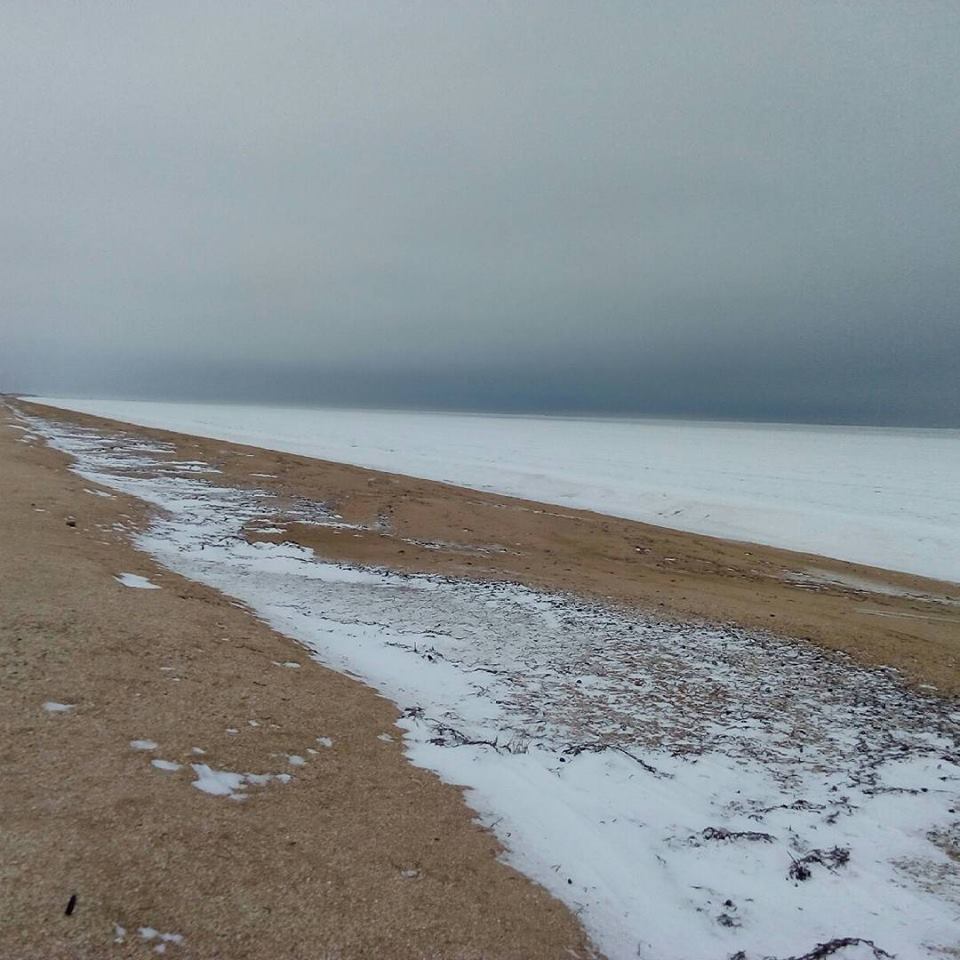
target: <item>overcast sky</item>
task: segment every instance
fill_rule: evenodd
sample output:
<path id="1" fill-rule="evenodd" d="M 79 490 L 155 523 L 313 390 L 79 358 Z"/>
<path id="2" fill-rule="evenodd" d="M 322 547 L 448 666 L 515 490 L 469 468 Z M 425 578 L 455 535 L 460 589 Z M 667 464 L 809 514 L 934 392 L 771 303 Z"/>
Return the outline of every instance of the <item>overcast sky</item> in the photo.
<path id="1" fill-rule="evenodd" d="M 608 411 L 747 418 L 960 425 L 960 4 L 907 3 L 507 2 L 74 2 L 5 1 L 0 7 L 0 389 L 81 395 L 255 400 L 509 410 Z"/>

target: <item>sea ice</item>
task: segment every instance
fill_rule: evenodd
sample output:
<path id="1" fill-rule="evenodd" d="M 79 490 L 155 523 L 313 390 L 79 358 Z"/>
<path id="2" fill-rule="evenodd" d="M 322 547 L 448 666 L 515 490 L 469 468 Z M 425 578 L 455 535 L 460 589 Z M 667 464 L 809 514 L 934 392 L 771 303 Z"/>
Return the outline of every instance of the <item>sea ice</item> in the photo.
<path id="1" fill-rule="evenodd" d="M 960 505 L 954 493 L 960 471 L 960 431 L 950 430 L 584 418 L 476 415 L 43 398 L 38 402 L 134 423 L 405 474 L 744 541 L 756 542 L 960 582 Z"/>

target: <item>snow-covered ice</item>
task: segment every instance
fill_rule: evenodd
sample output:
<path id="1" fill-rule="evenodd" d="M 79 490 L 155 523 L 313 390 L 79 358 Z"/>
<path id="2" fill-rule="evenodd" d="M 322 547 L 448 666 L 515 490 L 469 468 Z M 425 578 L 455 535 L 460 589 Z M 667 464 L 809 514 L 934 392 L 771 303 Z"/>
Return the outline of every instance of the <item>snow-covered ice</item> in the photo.
<path id="1" fill-rule="evenodd" d="M 761 543 L 960 582 L 960 500 L 956 493 L 960 464 L 960 430 L 942 430 L 448 414 L 43 398 L 39 402 L 125 421 L 436 480 L 708 534 Z"/>
<path id="2" fill-rule="evenodd" d="M 300 643 L 325 665 L 362 678 L 399 705 L 406 752 L 412 761 L 467 789 L 468 802 L 504 843 L 508 860 L 569 905 L 610 960 L 798 957 L 822 943 L 850 939 L 829 955 L 844 960 L 876 955 L 866 941 L 898 958 L 935 958 L 960 947 L 960 878 L 951 853 L 959 845 L 960 711 L 955 704 L 910 693 L 890 671 L 869 671 L 811 646 L 730 627 L 672 624 L 564 596 L 545 595 L 510 584 L 486 584 L 337 566 L 294 544 L 252 544 L 242 535 L 246 523 L 278 509 L 262 492 L 216 486 L 196 473 L 152 474 L 128 439 L 37 420 L 30 425 L 75 458 L 80 476 L 162 508 L 136 543 L 164 566 L 224 592 Z M 236 799 L 266 776 L 286 783 L 290 775 L 234 773 L 192 763 L 196 789 Z M 313 522 L 324 523 L 324 507 L 315 504 Z"/>

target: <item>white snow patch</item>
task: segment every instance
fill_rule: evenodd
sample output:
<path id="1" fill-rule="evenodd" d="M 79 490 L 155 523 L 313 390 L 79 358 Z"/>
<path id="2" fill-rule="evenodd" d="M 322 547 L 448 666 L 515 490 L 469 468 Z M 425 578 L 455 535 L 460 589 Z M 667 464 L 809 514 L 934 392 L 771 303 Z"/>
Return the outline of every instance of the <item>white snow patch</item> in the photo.
<path id="1" fill-rule="evenodd" d="M 197 779 L 191 784 L 197 789 L 209 794 L 217 796 L 228 796 L 242 789 L 245 782 L 244 775 L 227 771 L 217 771 L 205 764 L 191 764 L 191 768 L 197 775 Z"/>
<path id="2" fill-rule="evenodd" d="M 154 759 L 151 762 L 154 767 L 162 771 L 169 772 L 173 772 L 181 769 L 181 764 L 175 762 L 162 759 Z"/>
<path id="3" fill-rule="evenodd" d="M 42 706 L 44 710 L 50 713 L 65 713 L 73 710 L 75 705 L 71 704 L 67 704 L 50 701 L 46 701 Z"/>
<path id="4" fill-rule="evenodd" d="M 150 751 L 158 748 L 158 743 L 148 739 L 136 739 L 130 741 L 129 744 L 132 749 L 140 751 Z"/>
<path id="5" fill-rule="evenodd" d="M 243 799 L 243 791 L 249 786 L 265 786 L 274 780 L 285 784 L 291 781 L 290 775 L 285 773 L 270 774 L 238 773 L 214 769 L 207 765 L 208 764 L 190 764 L 198 778 L 191 785 L 206 793 L 216 796 L 222 796 L 237 800 Z"/>
<path id="6" fill-rule="evenodd" d="M 329 737 L 324 736 L 322 737 L 317 737 L 316 742 L 327 748 L 333 748 L 333 740 Z"/>
<path id="7" fill-rule="evenodd" d="M 303 756 L 297 755 L 288 755 L 287 760 L 290 765 L 298 767 L 301 767 L 305 765 L 307 761 Z"/>
<path id="8" fill-rule="evenodd" d="M 149 941 L 157 939 L 163 941 L 154 949 L 158 952 L 162 952 L 159 947 L 166 947 L 166 944 L 171 943 L 177 945 L 182 944 L 184 940 L 184 936 L 178 933 L 164 933 L 150 926 L 144 926 L 137 929 L 142 940 Z M 119 927 L 116 929 L 124 929 Z"/>
<path id="9" fill-rule="evenodd" d="M 124 572 L 113 578 L 123 585 L 131 588 L 144 589 L 160 589 L 160 587 L 152 582 L 147 578 L 133 573 Z"/>

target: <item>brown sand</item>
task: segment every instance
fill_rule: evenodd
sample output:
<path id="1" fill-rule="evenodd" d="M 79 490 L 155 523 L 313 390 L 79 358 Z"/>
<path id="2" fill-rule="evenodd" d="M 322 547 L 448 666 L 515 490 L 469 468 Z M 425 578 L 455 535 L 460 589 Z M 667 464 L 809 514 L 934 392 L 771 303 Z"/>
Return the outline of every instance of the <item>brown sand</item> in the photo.
<path id="1" fill-rule="evenodd" d="M 358 537 L 354 531 L 291 525 L 283 535 L 266 536 L 250 531 L 251 539 L 293 540 L 312 547 L 326 558 L 418 571 L 521 582 L 534 587 L 606 599 L 678 619 L 739 624 L 847 652 L 864 665 L 895 667 L 913 684 L 947 695 L 960 695 L 960 585 L 800 553 L 695 534 L 345 465 L 138 427 L 135 432 L 177 444 L 182 454 L 216 463 L 230 481 L 328 502 L 350 521 L 373 528 Z M 57 410 L 57 418 L 116 430 L 117 423 Z M 827 583 L 829 577 L 865 580 L 870 590 Z M 875 592 L 873 585 L 883 590 L 904 591 L 908 597 Z M 276 475 L 276 480 L 250 477 L 255 473 Z M 53 411 L 33 405 L 33 412 Z"/>
<path id="2" fill-rule="evenodd" d="M 215 593 L 158 568 L 108 527 L 124 514 L 141 523 L 145 512 L 133 501 L 90 496 L 62 457 L 0 425 L 0 568 L 4 737 L 0 871 L 0 958 L 154 956 L 135 935 L 111 947 L 113 923 L 183 933 L 187 941 L 166 956 L 245 958 L 563 957 L 588 955 L 584 936 L 564 907 L 496 860 L 497 842 L 474 824 L 458 790 L 405 763 L 398 744 L 378 741 L 398 716 L 394 707 L 357 682 L 320 668 L 294 646 Z M 952 695 L 960 692 L 957 586 L 781 550 L 706 537 L 302 457 L 123 425 L 125 431 L 175 443 L 180 458 L 206 460 L 225 471 L 220 480 L 333 503 L 346 519 L 371 526 L 363 533 L 293 525 L 278 539 L 298 540 L 331 559 L 521 583 L 596 597 L 678 618 L 737 623 L 847 651 L 864 664 L 895 666 L 912 682 Z M 189 764 L 193 745 L 208 750 L 202 760 L 221 770 L 294 773 L 294 783 L 252 790 L 243 804 L 192 790 L 187 772 L 163 773 L 150 767 L 152 756 Z M 821 582 L 833 576 L 855 577 L 916 596 L 891 596 Z M 24 410 L 111 431 L 116 423 L 22 403 Z M 111 579 L 120 570 L 149 575 L 163 590 L 130 590 Z M 318 735 L 335 740 L 302 768 L 284 768 L 284 757 L 315 747 Z M 44 714 L 46 699 L 77 704 L 68 715 Z M 127 745 L 135 737 L 158 741 L 156 753 L 137 753 Z M 62 916 L 70 894 L 80 897 L 74 916 Z M 299 671 L 271 665 L 287 659 L 303 663 Z"/>
<path id="3" fill-rule="evenodd" d="M 3 721 L 0 778 L 0 959 L 157 957 L 137 927 L 184 935 L 183 944 L 167 943 L 165 958 L 333 960 L 337 958 L 555 958 L 590 956 L 584 933 L 565 907 L 498 860 L 497 841 L 473 822 L 460 791 L 406 762 L 394 724 L 398 711 L 366 686 L 310 662 L 302 650 L 214 592 L 159 568 L 110 529 L 117 521 L 143 522 L 145 512 L 134 500 L 92 496 L 85 481 L 67 472 L 68 459 L 40 444 L 20 443 L 6 416 L 0 418 L 0 717 Z M 153 757 L 241 772 L 290 772 L 295 780 L 252 789 L 243 803 L 193 790 L 189 768 L 164 773 L 150 765 Z M 126 571 L 148 576 L 163 589 L 150 591 L 125 588 L 113 576 Z M 133 738 L 157 741 L 158 750 L 139 753 L 128 746 Z M 45 700 L 76 705 L 63 715 L 43 711 Z M 308 757 L 306 767 L 288 766 L 288 753 Z M 114 944 L 114 923 L 128 930 L 123 942 Z M 72 917 L 63 912 L 73 894 L 78 898 Z M 317 743 L 317 736 L 334 740 L 330 749 Z M 301 669 L 272 665 L 297 660 Z M 377 739 L 393 730 L 392 743 Z"/>

